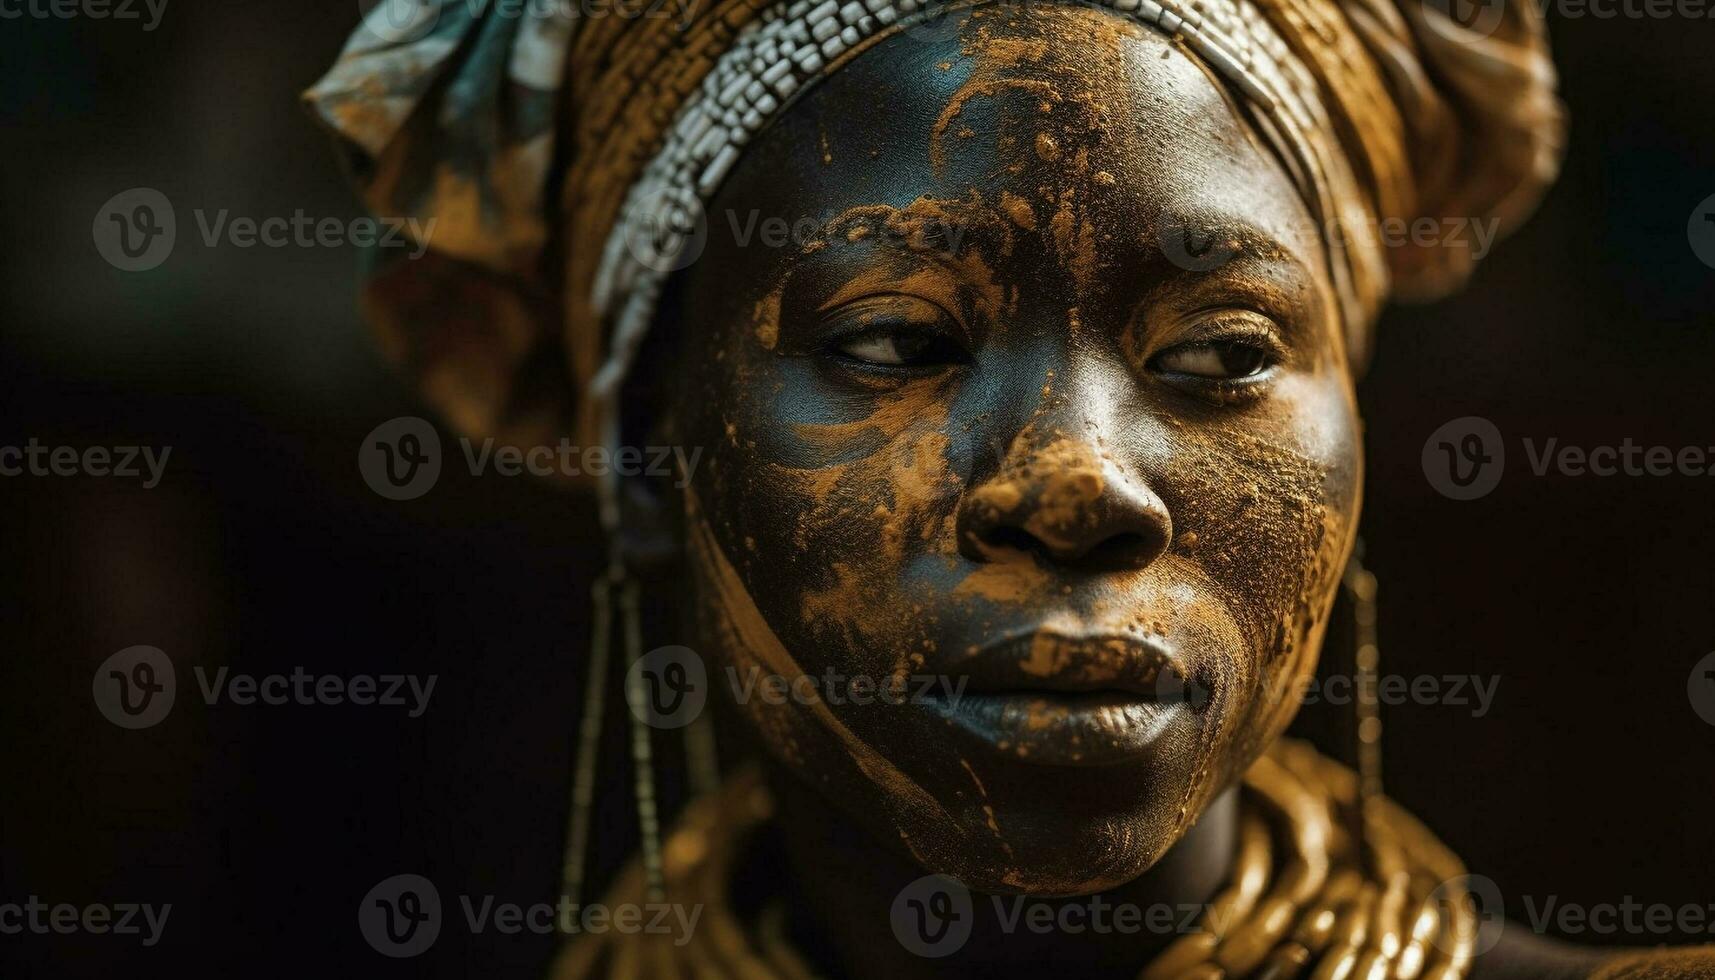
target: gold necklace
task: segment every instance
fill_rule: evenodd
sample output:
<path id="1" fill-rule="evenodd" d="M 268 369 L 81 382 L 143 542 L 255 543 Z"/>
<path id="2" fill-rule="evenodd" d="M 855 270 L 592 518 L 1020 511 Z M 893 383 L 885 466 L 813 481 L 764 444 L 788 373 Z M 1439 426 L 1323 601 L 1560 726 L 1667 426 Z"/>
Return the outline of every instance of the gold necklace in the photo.
<path id="1" fill-rule="evenodd" d="M 1194 930 L 1180 937 L 1140 971 L 1139 980 L 1308 977 L 1312 980 L 1450 980 L 1468 973 L 1479 918 L 1463 888 L 1463 864 L 1413 817 L 1384 797 L 1373 797 L 1360 807 L 1355 774 L 1299 742 L 1282 739 L 1252 767 L 1242 782 L 1240 842 L 1230 883 L 1208 903 Z M 817 976 L 786 936 L 784 907 L 774 902 L 749 922 L 734 913 L 729 897 L 734 862 L 747 838 L 770 818 L 773 804 L 756 768 L 738 772 L 716 792 L 690 803 L 663 849 L 662 864 L 669 901 L 702 910 L 699 923 L 685 936 L 613 929 L 572 938 L 551 969 L 552 980 L 715 977 L 751 980 L 812 980 Z M 634 861 L 617 880 L 606 901 L 610 909 L 647 904 L 650 892 L 641 865 Z M 1348 829 L 1362 826 L 1362 841 Z"/>

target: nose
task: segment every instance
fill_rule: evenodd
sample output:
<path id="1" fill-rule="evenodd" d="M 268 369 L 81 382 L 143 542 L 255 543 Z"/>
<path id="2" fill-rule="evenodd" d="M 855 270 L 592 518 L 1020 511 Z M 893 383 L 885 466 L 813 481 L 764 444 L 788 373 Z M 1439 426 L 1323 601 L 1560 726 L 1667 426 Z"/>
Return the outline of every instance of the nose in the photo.
<path id="1" fill-rule="evenodd" d="M 1059 438 L 1022 457 L 1007 460 L 996 473 L 970 488 L 961 502 L 956 520 L 961 553 L 973 561 L 996 561 L 1009 552 L 1028 552 L 1054 564 L 1090 571 L 1115 571 L 1145 567 L 1165 552 L 1172 539 L 1172 522 L 1165 505 L 1140 476 L 1127 472 L 1097 448 L 1082 440 Z"/>

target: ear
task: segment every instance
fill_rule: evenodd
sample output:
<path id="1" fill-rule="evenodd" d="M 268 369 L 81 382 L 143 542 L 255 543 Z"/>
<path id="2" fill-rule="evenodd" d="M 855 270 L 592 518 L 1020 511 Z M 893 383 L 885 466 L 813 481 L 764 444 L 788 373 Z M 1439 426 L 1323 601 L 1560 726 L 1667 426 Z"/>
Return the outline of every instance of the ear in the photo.
<path id="1" fill-rule="evenodd" d="M 619 539 L 616 543 L 628 567 L 640 570 L 658 569 L 676 562 L 682 553 L 682 486 L 690 474 L 680 472 L 679 460 L 665 439 L 644 450 L 643 472 L 620 477 L 620 507 L 621 523 Z M 664 473 L 651 463 L 663 456 L 668 470 Z"/>
<path id="2" fill-rule="evenodd" d="M 677 276 L 665 292 L 654 326 L 638 351 L 634 369 L 624 384 L 621 397 L 621 445 L 642 453 L 641 464 L 619 474 L 620 534 L 616 544 L 629 567 L 641 570 L 663 567 L 678 560 L 683 555 L 683 497 L 701 453 L 687 450 L 674 399 L 684 392 L 684 368 L 676 356 L 680 326 Z"/>
<path id="3" fill-rule="evenodd" d="M 620 549 L 629 566 L 640 569 L 660 568 L 677 562 L 683 557 L 685 540 L 684 499 L 696 468 L 703 458 L 701 447 L 687 447 L 678 400 L 688 394 L 692 365 L 684 335 L 683 306 L 685 271 L 670 276 L 657 303 L 655 320 L 635 356 L 635 366 L 624 383 L 621 398 L 621 445 L 643 449 L 641 472 L 620 475 Z"/>

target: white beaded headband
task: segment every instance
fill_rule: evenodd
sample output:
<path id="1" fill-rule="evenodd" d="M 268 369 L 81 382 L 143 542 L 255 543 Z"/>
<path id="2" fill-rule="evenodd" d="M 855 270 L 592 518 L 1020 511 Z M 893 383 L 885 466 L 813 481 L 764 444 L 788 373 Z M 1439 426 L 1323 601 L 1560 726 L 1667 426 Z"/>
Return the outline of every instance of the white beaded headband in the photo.
<path id="1" fill-rule="evenodd" d="M 660 148 L 629 192 L 619 220 L 608 237 L 593 286 L 592 303 L 610 328 L 609 355 L 591 381 L 586 397 L 611 451 L 620 445 L 618 401 L 621 387 L 653 320 L 667 277 L 690 260 L 683 253 L 705 208 L 737 160 L 741 148 L 832 63 L 876 34 L 944 14 L 948 7 L 909 0 L 794 0 L 766 10 L 743 30 L 680 109 Z M 1244 0 L 1198 0 L 1165 4 L 1155 0 L 1097 0 L 1089 5 L 1108 9 L 1184 42 L 1211 70 L 1239 90 L 1260 114 L 1276 109 L 1277 101 L 1252 68 L 1258 52 L 1275 65 L 1290 57 L 1283 43 L 1261 25 L 1261 15 Z M 619 528 L 618 480 L 611 476 L 600 483 L 601 519 L 610 532 Z"/>

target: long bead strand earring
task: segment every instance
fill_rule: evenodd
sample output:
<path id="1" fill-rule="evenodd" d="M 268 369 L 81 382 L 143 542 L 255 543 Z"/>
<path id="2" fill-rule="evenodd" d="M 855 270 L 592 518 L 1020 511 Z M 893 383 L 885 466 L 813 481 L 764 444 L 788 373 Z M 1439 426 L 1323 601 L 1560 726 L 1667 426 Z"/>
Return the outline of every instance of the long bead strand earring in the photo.
<path id="1" fill-rule="evenodd" d="M 622 586 L 620 600 L 626 656 L 627 673 L 625 693 L 630 708 L 631 752 L 633 765 L 634 793 L 648 901 L 656 904 L 665 901 L 662 849 L 651 736 L 652 727 L 649 723 L 647 682 L 643 671 L 636 668 L 643 655 L 639 605 L 639 588 L 635 577 L 626 576 Z"/>
<path id="2" fill-rule="evenodd" d="M 574 764 L 572 792 L 565 851 L 562 864 L 562 893 L 570 905 L 580 908 L 587 867 L 587 852 L 593 816 L 594 792 L 599 768 L 599 750 L 605 711 L 607 678 L 612 646 L 612 585 L 622 577 L 616 567 L 611 567 L 596 580 L 591 591 L 593 620 L 585 681 L 584 703 Z M 571 916 L 564 927 L 570 932 L 577 933 L 577 917 Z"/>
<path id="3" fill-rule="evenodd" d="M 1364 565 L 1362 559 L 1363 544 L 1359 541 L 1342 579 L 1351 610 L 1354 681 L 1353 756 L 1358 777 L 1358 811 L 1360 824 L 1371 810 L 1371 803 L 1382 795 L 1381 752 L 1382 724 L 1379 709 L 1379 651 L 1377 625 L 1377 578 Z"/>

